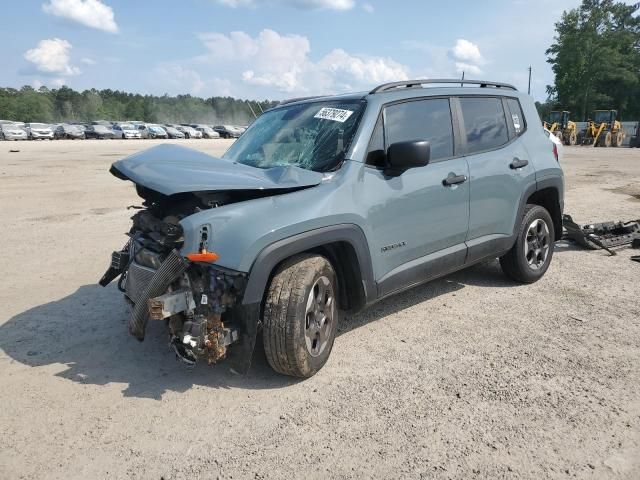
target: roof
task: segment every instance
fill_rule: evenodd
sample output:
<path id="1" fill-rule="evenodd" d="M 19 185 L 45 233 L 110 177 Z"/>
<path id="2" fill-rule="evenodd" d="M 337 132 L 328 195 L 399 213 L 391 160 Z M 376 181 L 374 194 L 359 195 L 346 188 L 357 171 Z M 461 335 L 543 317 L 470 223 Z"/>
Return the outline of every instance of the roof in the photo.
<path id="1" fill-rule="evenodd" d="M 467 93 L 486 94 L 490 92 L 492 95 L 497 94 L 517 95 L 519 91 L 512 85 L 499 82 L 480 80 L 442 79 L 420 79 L 387 83 L 378 86 L 368 92 L 358 92 L 335 95 L 301 97 L 284 100 L 278 104 L 274 109 L 284 105 L 310 103 L 321 101 L 355 101 L 374 96 L 391 95 L 395 97 L 413 97 L 434 94 L 447 94 L 458 93 L 463 90 Z"/>

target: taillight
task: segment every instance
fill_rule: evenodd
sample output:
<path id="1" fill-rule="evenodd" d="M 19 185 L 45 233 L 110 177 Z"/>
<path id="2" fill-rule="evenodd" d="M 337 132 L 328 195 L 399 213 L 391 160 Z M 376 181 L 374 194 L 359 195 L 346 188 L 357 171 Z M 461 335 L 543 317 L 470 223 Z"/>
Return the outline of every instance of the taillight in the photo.
<path id="1" fill-rule="evenodd" d="M 559 163 L 559 158 L 557 145 L 554 142 L 553 145 L 553 154 L 557 162 Z"/>

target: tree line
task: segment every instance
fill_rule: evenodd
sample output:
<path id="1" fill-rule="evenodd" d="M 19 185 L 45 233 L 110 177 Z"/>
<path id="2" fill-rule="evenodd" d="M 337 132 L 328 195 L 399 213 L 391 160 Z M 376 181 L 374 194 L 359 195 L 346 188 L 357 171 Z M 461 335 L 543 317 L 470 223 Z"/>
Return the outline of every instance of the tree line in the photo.
<path id="1" fill-rule="evenodd" d="M 548 100 L 538 106 L 541 117 L 546 118 L 550 110 L 569 110 L 573 119 L 587 120 L 595 109 L 617 109 L 622 120 L 638 120 L 640 116 L 640 19 L 638 15 L 640 3 L 629 5 L 611 0 L 583 0 L 579 7 L 565 12 L 555 26 L 556 32 L 553 43 L 546 51 L 548 61 L 551 65 L 555 78 L 554 85 L 547 86 Z"/>
<path id="2" fill-rule="evenodd" d="M 189 95 L 167 96 L 159 96 L 135 94 L 110 89 L 100 90 L 93 89 L 80 92 L 66 86 L 56 89 L 50 89 L 44 86 L 36 89 L 30 86 L 25 86 L 19 89 L 9 88 L 0 88 L 0 119 L 27 122 L 57 123 L 62 122 L 90 122 L 96 120 L 137 120 L 155 123 L 200 123 L 209 124 L 224 123 L 242 125 L 247 124 L 263 111 L 274 106 L 275 102 L 267 101 L 253 101 L 222 97 L 200 98 Z"/>

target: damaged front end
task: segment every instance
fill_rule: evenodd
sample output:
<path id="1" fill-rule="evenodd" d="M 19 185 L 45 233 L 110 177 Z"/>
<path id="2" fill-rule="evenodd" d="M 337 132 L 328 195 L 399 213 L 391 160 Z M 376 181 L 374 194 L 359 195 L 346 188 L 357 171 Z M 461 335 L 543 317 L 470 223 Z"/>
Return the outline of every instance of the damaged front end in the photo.
<path id="1" fill-rule="evenodd" d="M 200 230 L 200 251 L 184 256 L 179 252 L 184 239 L 179 219 L 184 215 L 168 215 L 160 220 L 157 216 L 162 206 L 153 202 L 151 207 L 138 212 L 132 217 L 133 225 L 129 234 L 130 239 L 121 251 L 113 252 L 111 265 L 99 283 L 104 287 L 119 276 L 118 285 L 132 309 L 128 331 L 139 340 L 143 341 L 148 321 L 164 321 L 168 324 L 170 345 L 179 360 L 190 367 L 203 360 L 212 365 L 228 357 L 229 346 L 244 343 L 243 355 L 239 355 L 234 369 L 244 371 L 248 368 L 255 335 L 255 329 L 247 319 L 248 312 L 240 305 L 247 279 L 245 274 L 225 269 L 212 263 L 218 256 L 206 250 L 210 234 L 206 227 Z"/>
<path id="2" fill-rule="evenodd" d="M 218 264 L 218 255 L 210 250 L 215 249 L 212 227 L 207 221 L 187 227 L 187 217 L 203 212 L 226 208 L 221 217 L 233 210 L 231 205 L 289 193 L 322 183 L 323 174 L 293 166 L 280 166 L 264 169 L 212 157 L 201 152 L 175 145 L 166 144 L 155 147 L 115 162 L 109 171 L 116 177 L 134 183 L 137 193 L 145 201 L 132 218 L 133 224 L 128 234 L 129 240 L 121 250 L 113 253 L 110 267 L 99 283 L 105 286 L 119 277 L 118 285 L 132 309 L 129 325 L 130 334 L 143 341 L 148 321 L 165 321 L 169 327 L 170 345 L 180 360 L 191 366 L 201 359 L 213 364 L 226 358 L 231 368 L 240 373 L 249 369 L 257 332 L 260 303 L 245 304 L 243 300 L 248 274 Z"/>

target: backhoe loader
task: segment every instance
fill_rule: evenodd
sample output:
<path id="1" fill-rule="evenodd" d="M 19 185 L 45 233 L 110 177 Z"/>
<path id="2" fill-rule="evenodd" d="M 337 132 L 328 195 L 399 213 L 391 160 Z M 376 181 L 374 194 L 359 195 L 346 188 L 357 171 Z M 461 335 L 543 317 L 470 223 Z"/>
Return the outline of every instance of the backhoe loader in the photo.
<path id="1" fill-rule="evenodd" d="M 549 122 L 544 122 L 544 127 L 562 141 L 564 145 L 576 145 L 577 141 L 577 126 L 575 122 L 569 120 L 570 111 L 551 111 L 549 117 Z"/>
<path id="2" fill-rule="evenodd" d="M 587 127 L 581 134 L 581 139 L 580 144 L 585 145 L 611 147 L 621 147 L 625 137 L 625 133 L 621 126 L 621 122 L 617 120 L 617 110 L 596 110 L 593 120 L 588 120 Z"/>

